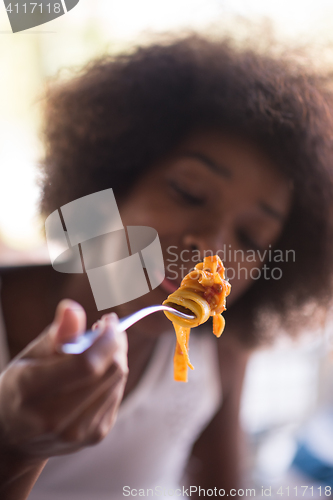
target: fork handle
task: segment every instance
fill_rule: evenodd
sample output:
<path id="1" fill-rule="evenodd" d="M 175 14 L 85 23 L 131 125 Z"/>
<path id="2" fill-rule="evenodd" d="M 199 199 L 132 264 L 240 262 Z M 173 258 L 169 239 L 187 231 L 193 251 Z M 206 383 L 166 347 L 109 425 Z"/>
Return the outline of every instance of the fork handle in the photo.
<path id="1" fill-rule="evenodd" d="M 59 347 L 59 352 L 67 354 L 79 354 L 85 351 L 93 344 L 96 339 L 100 334 L 100 329 L 90 330 L 71 342 L 66 343 L 60 346 Z M 147 307 L 127 316 L 120 318 L 117 327 L 118 331 L 124 331 L 137 322 L 147 316 L 157 311 L 162 311 L 166 309 L 162 304 L 161 306 L 153 306 Z"/>
<path id="2" fill-rule="evenodd" d="M 145 317 L 153 313 L 158 311 L 162 311 L 166 310 L 166 307 L 162 305 L 158 306 L 154 305 L 155 306 L 149 306 L 135 312 L 129 315 L 119 319 L 119 329 L 120 331 L 124 331 L 131 326 Z"/>
<path id="3" fill-rule="evenodd" d="M 58 347 L 58 352 L 66 354 L 78 354 L 82 353 L 88 349 L 94 342 L 96 338 L 100 335 L 100 329 L 90 330 L 86 332 L 82 335 L 76 339 L 70 342 L 63 344 Z"/>
<path id="4" fill-rule="evenodd" d="M 99 328 L 87 331 L 76 339 L 72 341 L 59 346 L 59 352 L 67 354 L 80 354 L 87 350 L 94 343 L 96 339 L 101 333 Z M 117 331 L 124 331 L 130 326 L 135 323 L 135 321 L 131 323 L 131 314 L 130 316 L 122 318 L 117 325 Z"/>

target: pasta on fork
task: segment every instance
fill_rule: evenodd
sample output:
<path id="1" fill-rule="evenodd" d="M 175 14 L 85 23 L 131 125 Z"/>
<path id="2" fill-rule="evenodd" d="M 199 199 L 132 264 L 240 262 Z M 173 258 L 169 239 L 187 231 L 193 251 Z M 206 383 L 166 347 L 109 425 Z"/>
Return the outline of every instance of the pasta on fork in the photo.
<path id="1" fill-rule="evenodd" d="M 224 279 L 224 275 L 225 269 L 219 257 L 217 255 L 213 256 L 205 257 L 203 262 L 198 263 L 192 271 L 184 277 L 178 290 L 172 293 L 163 303 L 163 305 L 168 305 L 184 312 L 190 312 L 195 315 L 195 319 L 182 319 L 169 312 L 164 313 L 173 324 L 176 334 L 177 340 L 174 358 L 174 380 L 187 382 L 187 367 L 193 368 L 188 355 L 188 348 L 190 332 L 191 328 L 196 327 L 205 322 L 212 316 L 213 318 L 213 333 L 219 338 L 224 329 L 225 323 L 222 313 L 226 308 L 226 297 L 229 295 L 231 287 L 228 281 Z"/>

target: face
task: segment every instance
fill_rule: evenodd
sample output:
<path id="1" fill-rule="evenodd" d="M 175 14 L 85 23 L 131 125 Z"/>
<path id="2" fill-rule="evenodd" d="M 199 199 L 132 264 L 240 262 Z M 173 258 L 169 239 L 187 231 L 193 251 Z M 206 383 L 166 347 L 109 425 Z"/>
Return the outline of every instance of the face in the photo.
<path id="1" fill-rule="evenodd" d="M 291 205 L 291 191 L 289 182 L 275 167 L 269 158 L 255 145 L 242 138 L 228 135 L 219 131 L 192 134 L 168 157 L 152 168 L 135 186 L 119 207 L 124 225 L 141 225 L 156 228 L 160 238 L 166 267 L 166 279 L 159 287 L 148 294 L 122 307 L 120 315 L 150 304 L 159 304 L 178 287 L 183 277 L 205 255 L 219 254 L 225 265 L 233 289 L 227 301 L 227 305 L 234 303 L 251 285 L 265 263 L 265 259 L 280 235 Z M 156 328 L 163 323 L 155 316 Z"/>

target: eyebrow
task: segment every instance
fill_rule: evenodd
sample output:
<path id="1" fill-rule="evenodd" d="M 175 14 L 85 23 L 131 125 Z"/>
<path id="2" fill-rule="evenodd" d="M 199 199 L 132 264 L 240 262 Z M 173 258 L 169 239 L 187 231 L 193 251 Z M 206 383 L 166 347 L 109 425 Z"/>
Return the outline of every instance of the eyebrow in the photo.
<path id="1" fill-rule="evenodd" d="M 221 164 L 217 163 L 209 157 L 202 153 L 189 151 L 184 154 L 184 156 L 197 159 L 203 163 L 207 166 L 213 171 L 222 176 L 228 179 L 232 178 L 232 172 L 225 166 Z"/>
<path id="2" fill-rule="evenodd" d="M 282 221 L 284 221 L 285 218 L 283 214 L 273 208 L 269 205 L 268 205 L 264 202 L 260 202 L 259 206 L 266 214 L 272 217 L 277 220 Z"/>
<path id="3" fill-rule="evenodd" d="M 217 163 L 209 157 L 202 153 L 189 151 L 184 154 L 184 156 L 197 159 L 203 163 L 207 166 L 213 171 L 222 176 L 228 179 L 232 178 L 232 172 L 226 166 Z M 262 210 L 268 215 L 279 221 L 284 221 L 285 217 L 283 214 L 276 210 L 272 207 L 264 202 L 260 202 L 259 205 Z"/>

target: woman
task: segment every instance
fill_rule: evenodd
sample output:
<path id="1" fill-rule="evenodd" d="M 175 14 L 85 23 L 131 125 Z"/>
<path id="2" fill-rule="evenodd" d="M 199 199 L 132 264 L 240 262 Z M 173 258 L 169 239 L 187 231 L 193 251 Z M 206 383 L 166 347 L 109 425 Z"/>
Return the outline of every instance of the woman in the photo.
<path id="1" fill-rule="evenodd" d="M 219 341 L 213 339 L 208 326 L 193 332 L 190 345 L 191 359 L 196 368 L 187 385 L 174 383 L 170 375 L 174 337 L 167 319 L 155 314 L 134 326 L 128 332 L 128 378 L 116 423 L 114 423 L 127 375 L 125 339 L 115 334 L 115 318 L 107 321 L 97 342 L 85 354 L 76 357 L 57 354 L 57 345 L 85 330 L 84 308 L 89 326 L 99 318 L 86 275 L 61 275 L 48 266 L 5 270 L 2 274 L 2 305 L 10 356 L 14 359 L 2 376 L 0 391 L 0 433 L 4 451 L 2 461 L 10 454 L 11 462 L 2 482 L 7 498 L 25 498 L 49 457 L 69 453 L 101 440 L 114 424 L 114 428 L 98 446 L 49 460 L 32 493 L 31 499 L 121 498 L 125 496 L 159 496 L 170 489 L 178 496 L 187 496 L 186 484 L 238 496 L 238 411 L 243 375 L 250 350 L 273 333 L 272 325 L 277 318 L 293 333 L 311 319 L 309 305 L 323 312 L 331 295 L 332 265 L 332 220 L 331 216 L 332 176 L 332 97 L 325 80 L 288 61 L 236 49 L 227 41 L 211 42 L 196 36 L 139 49 L 131 54 L 97 60 L 71 81 L 54 87 L 47 99 L 45 136 L 46 156 L 43 165 L 42 211 L 46 215 L 72 200 L 112 187 L 116 196 L 123 224 L 155 227 L 159 235 L 166 265 L 166 280 L 152 292 L 114 309 L 119 317 L 150 304 L 161 303 L 179 284 L 183 276 L 206 251 L 223 254 L 232 286 L 226 315 L 226 331 Z M 42 337 L 36 337 L 52 320 L 54 308 L 63 297 L 77 301 L 61 303 L 55 321 Z M 8 405 L 12 393 L 16 404 Z M 193 487 L 192 498 L 199 494 Z"/>

